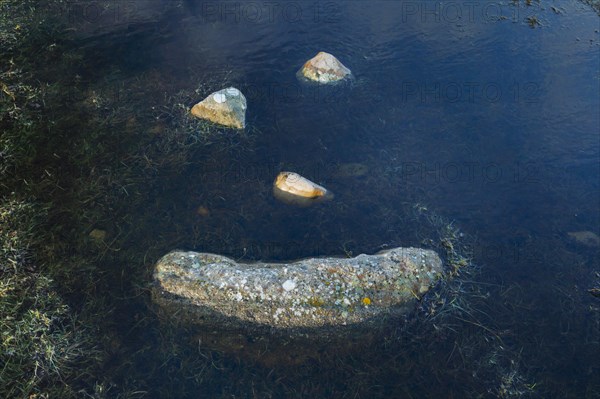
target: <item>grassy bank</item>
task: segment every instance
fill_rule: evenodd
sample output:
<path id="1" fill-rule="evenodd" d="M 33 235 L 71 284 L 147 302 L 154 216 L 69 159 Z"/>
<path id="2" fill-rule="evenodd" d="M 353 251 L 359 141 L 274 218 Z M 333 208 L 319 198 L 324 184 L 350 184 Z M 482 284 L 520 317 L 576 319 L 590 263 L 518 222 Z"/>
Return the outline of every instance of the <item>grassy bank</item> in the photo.
<path id="1" fill-rule="evenodd" d="M 121 338 L 109 330 L 121 321 L 114 310 L 135 300 L 109 299 L 114 292 L 115 276 L 122 273 L 111 268 L 118 258 L 119 268 L 135 255 L 117 252 L 119 223 L 130 223 L 126 218 L 128 206 L 135 207 L 142 198 L 136 188 L 153 171 L 153 156 L 177 147 L 180 151 L 171 158 L 167 155 L 156 162 L 166 167 L 185 161 L 185 149 L 192 143 L 186 139 L 178 140 L 183 130 L 196 127 L 179 125 L 167 132 L 166 114 L 183 112 L 176 102 L 156 115 L 161 121 L 160 140 L 141 140 L 138 134 L 141 130 L 125 102 L 117 102 L 110 85 L 84 82 L 78 65 L 84 53 L 69 49 L 69 43 L 63 22 L 47 10 L 63 8 L 65 1 L 1 1 L 0 6 L 0 303 L 2 348 L 0 355 L 0 397 L 13 398 L 122 397 L 130 397 L 127 388 L 114 389 L 114 380 L 104 376 L 110 366 L 111 356 L 119 350 Z M 119 293 L 129 298 L 135 290 L 119 281 Z M 104 239 L 90 233 L 98 226 L 104 226 Z M 114 131 L 126 131 L 125 135 L 115 139 Z M 117 223 L 103 223 L 116 217 Z"/>
<path id="2" fill-rule="evenodd" d="M 151 312 L 147 293 L 152 261 L 171 249 L 180 231 L 155 232 L 155 226 L 175 218 L 172 214 L 158 215 L 146 205 L 159 193 L 170 189 L 168 182 L 188 164 L 190 158 L 214 146 L 226 152 L 232 142 L 221 130 L 187 117 L 189 105 L 201 94 L 222 83 L 221 77 L 193 90 L 177 90 L 153 70 L 131 74 L 101 60 L 93 71 L 82 60 L 90 57 L 87 49 L 73 44 L 63 18 L 47 10 L 63 10 L 68 2 L 52 0 L 46 2 L 2 0 L 0 4 L 0 271 L 0 333 L 3 341 L 0 362 L 0 397 L 29 398 L 111 397 L 131 398 L 149 395 L 139 387 L 150 387 L 159 375 L 171 375 L 163 380 L 164 391 L 150 396 L 180 397 L 179 367 L 165 370 L 165 365 L 181 362 L 169 340 L 162 340 L 157 321 Z M 206 369 L 207 358 L 191 360 L 190 370 Z"/>
<path id="3" fill-rule="evenodd" d="M 0 205 L 0 315 L 0 331 L 2 339 L 2 349 L 0 353 L 0 395 L 7 398 L 66 397 L 77 397 L 81 390 L 94 385 L 93 371 L 97 368 L 100 356 L 94 335 L 78 318 L 57 290 L 56 283 L 44 272 L 44 268 L 32 251 L 41 245 L 37 231 L 45 212 L 29 203 L 5 199 Z"/>

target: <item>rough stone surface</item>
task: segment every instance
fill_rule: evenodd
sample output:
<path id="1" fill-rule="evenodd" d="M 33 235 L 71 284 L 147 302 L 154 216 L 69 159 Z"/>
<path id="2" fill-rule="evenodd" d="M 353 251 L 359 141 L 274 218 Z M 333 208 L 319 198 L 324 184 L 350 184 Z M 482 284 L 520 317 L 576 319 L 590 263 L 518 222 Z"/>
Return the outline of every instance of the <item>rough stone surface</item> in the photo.
<path id="1" fill-rule="evenodd" d="M 442 274 L 442 261 L 434 251 L 414 248 L 397 248 L 373 255 L 360 255 L 354 258 L 311 258 L 285 264 L 263 263 L 242 264 L 223 256 L 205 253 L 174 251 L 161 258 L 155 266 L 153 299 L 170 314 L 176 314 L 179 321 L 185 320 L 187 324 L 203 325 L 210 329 L 241 330 L 248 332 L 281 331 L 290 336 L 315 332 L 321 335 L 338 334 L 342 325 L 347 330 L 381 323 L 390 316 L 402 316 L 414 307 L 415 303 Z"/>
<path id="2" fill-rule="evenodd" d="M 319 52 L 316 56 L 306 62 L 299 72 L 299 75 L 312 81 L 324 84 L 336 82 L 345 79 L 351 75 L 351 71 L 340 62 L 337 58 L 330 54 L 325 52 Z"/>
<path id="3" fill-rule="evenodd" d="M 242 129 L 245 127 L 245 115 L 247 107 L 246 97 L 236 88 L 230 87 L 211 94 L 192 108 L 191 113 L 196 117 L 210 121 L 214 123 L 233 128 Z"/>

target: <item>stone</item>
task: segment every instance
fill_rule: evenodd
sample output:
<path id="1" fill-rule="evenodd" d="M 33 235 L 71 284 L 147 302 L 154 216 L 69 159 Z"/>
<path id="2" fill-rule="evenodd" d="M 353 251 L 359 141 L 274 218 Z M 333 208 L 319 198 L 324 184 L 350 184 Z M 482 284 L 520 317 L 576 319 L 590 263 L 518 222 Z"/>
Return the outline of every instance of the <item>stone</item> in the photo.
<path id="1" fill-rule="evenodd" d="M 288 263 L 239 263 L 224 256 L 206 253 L 174 251 L 162 257 L 155 266 L 152 297 L 167 316 L 176 315 L 177 322 L 200 327 L 200 331 L 241 331 L 255 338 L 265 335 L 274 336 L 321 338 L 351 334 L 383 324 L 410 312 L 418 301 L 443 274 L 442 261 L 435 251 L 415 248 L 396 248 L 373 255 L 362 254 L 353 258 L 310 258 Z"/>
<path id="2" fill-rule="evenodd" d="M 351 71 L 340 62 L 337 58 L 330 54 L 325 52 L 319 52 L 316 56 L 306 62 L 298 73 L 299 76 L 318 83 L 325 84 L 337 82 L 351 76 Z"/>
<path id="3" fill-rule="evenodd" d="M 196 117 L 207 120 L 214 123 L 228 127 L 239 129 L 245 129 L 245 116 L 247 105 L 245 96 L 236 88 L 230 87 L 211 94 L 203 100 L 192 107 L 191 114 Z"/>
<path id="4" fill-rule="evenodd" d="M 107 234 L 108 233 L 104 230 L 98 229 L 93 229 L 88 235 L 93 241 L 97 243 L 101 243 L 105 241 Z"/>
<path id="5" fill-rule="evenodd" d="M 199 206 L 196 210 L 196 214 L 201 217 L 205 218 L 210 216 L 210 210 L 205 206 Z"/>
<path id="6" fill-rule="evenodd" d="M 589 247 L 595 248 L 600 247 L 600 237 L 593 232 L 589 231 L 578 231 L 576 232 L 569 232 L 567 233 L 570 238 L 579 244 Z"/>
<path id="7" fill-rule="evenodd" d="M 300 206 L 308 206 L 322 200 L 328 200 L 334 197 L 333 193 L 325 188 L 294 172 L 280 172 L 276 178 L 273 185 L 273 193 L 276 198 L 285 203 Z"/>

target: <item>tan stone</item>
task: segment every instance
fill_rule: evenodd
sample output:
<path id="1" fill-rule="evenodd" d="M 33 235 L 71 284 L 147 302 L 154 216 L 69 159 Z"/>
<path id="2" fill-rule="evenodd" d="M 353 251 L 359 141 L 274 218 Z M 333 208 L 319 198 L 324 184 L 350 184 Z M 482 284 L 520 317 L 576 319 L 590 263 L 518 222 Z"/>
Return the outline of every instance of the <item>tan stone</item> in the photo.
<path id="1" fill-rule="evenodd" d="M 306 62 L 299 72 L 300 75 L 310 80 L 321 83 L 330 83 L 339 81 L 351 75 L 351 71 L 340 62 L 337 58 L 330 54 L 325 52 L 319 52 L 316 56 Z"/>
<path id="2" fill-rule="evenodd" d="M 307 206 L 320 200 L 329 199 L 333 198 L 333 194 L 325 188 L 313 182 L 294 172 L 281 172 L 276 178 L 274 183 L 273 190 L 274 196 L 281 201 L 292 205 Z"/>
<path id="3" fill-rule="evenodd" d="M 207 120 L 214 123 L 228 127 L 239 129 L 245 128 L 245 114 L 247 107 L 246 97 L 236 88 L 230 87 L 211 94 L 203 100 L 195 105 L 191 110 L 191 114 L 196 117 Z"/>

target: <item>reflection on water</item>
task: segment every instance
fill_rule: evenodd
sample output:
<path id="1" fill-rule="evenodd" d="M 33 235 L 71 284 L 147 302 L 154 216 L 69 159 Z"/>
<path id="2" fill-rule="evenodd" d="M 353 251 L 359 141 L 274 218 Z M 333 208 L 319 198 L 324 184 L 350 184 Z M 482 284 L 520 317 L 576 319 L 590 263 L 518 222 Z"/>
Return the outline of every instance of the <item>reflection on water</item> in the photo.
<path id="1" fill-rule="evenodd" d="M 122 82 L 125 87 L 138 76 L 152 83 L 158 100 L 182 91 L 200 100 L 209 93 L 230 86 L 238 87 L 248 99 L 247 132 L 224 131 L 214 145 L 198 146 L 182 169 L 168 172 L 149 198 L 146 213 L 156 217 L 155 229 L 171 247 L 215 252 L 243 259 L 283 260 L 309 256 L 369 253 L 392 246 L 425 246 L 436 237 L 409 210 L 433 210 L 474 238 L 473 260 L 480 272 L 477 283 L 464 281 L 470 308 L 461 310 L 476 317 L 439 335 L 427 329 L 415 331 L 443 343 L 401 337 L 373 348 L 362 364 L 349 364 L 369 389 L 347 383 L 348 374 L 327 373 L 324 381 L 317 364 L 314 371 L 281 368 L 275 381 L 269 372 L 249 365 L 241 372 L 232 365 L 211 383 L 196 382 L 213 397 L 237 391 L 236 397 L 249 397 L 254 379 L 262 390 L 271 383 L 276 396 L 316 394 L 337 398 L 352 391 L 379 397 L 430 397 L 448 391 L 466 397 L 476 392 L 489 396 L 516 397 L 531 395 L 540 380 L 545 393 L 561 397 L 580 397 L 598 392 L 598 301 L 586 292 L 597 268 L 598 247 L 578 243 L 569 232 L 597 231 L 600 226 L 598 52 L 598 16 L 576 0 L 549 5 L 544 2 L 453 2 L 449 3 L 373 1 L 267 3 L 244 3 L 188 0 L 156 31 L 120 43 L 88 43 L 89 63 L 82 67 L 84 78 Z M 272 198 L 272 184 L 279 171 L 291 170 L 335 192 L 335 200 L 297 209 Z M 351 84 L 332 87 L 308 86 L 297 80 L 295 72 L 320 50 L 332 53 L 351 69 L 356 78 Z M 479 338 L 492 332 L 489 347 L 474 349 Z M 542 25 L 532 29 L 525 19 L 534 15 Z M 91 73 L 95 61 L 115 76 L 103 76 L 104 69 Z M 170 368 L 162 377 L 176 380 L 182 377 Z M 196 385 L 189 381 L 187 395 L 197 397 Z M 160 101 L 145 98 L 145 109 Z M 379 363 L 390 369 L 368 372 Z M 230 377 L 249 385 L 238 388 Z M 158 391 L 170 384 L 156 381 Z M 102 59 L 100 47 L 112 56 Z"/>

